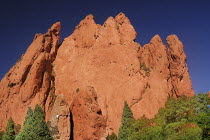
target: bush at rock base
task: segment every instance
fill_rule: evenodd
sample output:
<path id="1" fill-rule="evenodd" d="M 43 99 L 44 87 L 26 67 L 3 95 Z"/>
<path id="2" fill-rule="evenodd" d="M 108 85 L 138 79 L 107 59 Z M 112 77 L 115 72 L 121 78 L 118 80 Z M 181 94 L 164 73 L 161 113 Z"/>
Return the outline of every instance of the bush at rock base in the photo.
<path id="1" fill-rule="evenodd" d="M 126 102 L 125 103 L 122 116 L 122 121 L 118 136 L 119 136 L 118 140 L 149 140 L 153 139 L 158 140 L 163 140 L 167 139 L 176 140 L 184 140 L 188 139 L 199 140 L 206 140 L 210 139 L 210 108 L 208 107 L 209 101 L 207 94 L 201 93 L 197 95 L 190 98 L 185 96 L 182 96 L 176 99 L 169 97 L 167 102 L 165 104 L 165 108 L 161 108 L 157 114 L 154 119 L 148 119 L 144 116 L 136 120 L 132 119 L 132 113 Z"/>

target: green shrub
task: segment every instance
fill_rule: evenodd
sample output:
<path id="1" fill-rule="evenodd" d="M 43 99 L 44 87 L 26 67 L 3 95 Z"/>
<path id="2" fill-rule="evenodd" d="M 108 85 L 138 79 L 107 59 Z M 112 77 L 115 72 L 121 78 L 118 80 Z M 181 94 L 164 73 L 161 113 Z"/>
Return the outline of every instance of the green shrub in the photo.
<path id="1" fill-rule="evenodd" d="M 201 93 L 191 98 L 184 96 L 179 97 L 179 99 L 169 98 L 165 105 L 165 108 L 161 108 L 155 118 L 157 124 L 165 128 L 164 132 L 168 133 L 170 134 L 167 135 L 172 135 L 170 133 L 174 133 L 173 134 L 174 139 L 180 139 L 177 135 L 181 135 L 179 134 L 183 132 L 177 132 L 179 129 L 181 131 L 180 127 L 192 124 L 196 124 L 196 127 L 187 127 L 187 129 L 183 129 L 183 130 L 186 134 L 187 135 L 182 138 L 190 136 L 195 137 L 190 132 L 197 130 L 198 133 L 196 133 L 195 139 L 199 139 L 200 137 L 201 132 L 202 134 L 202 139 L 210 139 L 210 109 L 208 106 L 208 100 L 207 94 L 206 94 Z M 173 130 L 176 129 L 177 131 L 175 131 L 178 133 L 172 132 L 167 132 Z M 185 122 L 183 125 L 183 120 L 185 120 Z M 173 127 L 172 128 L 172 129 L 169 128 Z"/>
<path id="2" fill-rule="evenodd" d="M 143 63 L 145 62 L 141 63 L 140 68 L 141 69 L 145 71 L 151 72 L 150 71 L 149 67 L 148 69 L 145 63 Z"/>
<path id="3" fill-rule="evenodd" d="M 117 140 L 117 137 L 115 133 L 111 133 L 113 134 L 107 136 L 106 139 L 107 140 Z"/>
<path id="4" fill-rule="evenodd" d="M 126 102 L 125 103 L 122 116 L 122 122 L 120 127 L 118 136 L 119 140 L 177 140 L 210 140 L 210 109 L 208 106 L 209 99 L 206 94 L 201 93 L 190 98 L 185 96 L 182 96 L 177 99 L 170 97 L 165 104 L 165 108 L 161 108 L 157 114 L 154 119 L 148 119 L 144 116 L 136 120 L 133 119 L 133 115 L 131 111 Z"/>
<path id="5" fill-rule="evenodd" d="M 164 132 L 165 139 L 178 140 L 201 140 L 202 138 L 202 129 L 195 125 L 188 122 L 184 122 L 180 121 L 182 122 L 177 122 L 171 123 L 167 125 L 166 126 L 164 129 L 163 134 Z"/>
<path id="6" fill-rule="evenodd" d="M 146 65 L 144 62 L 142 64 L 141 62 L 140 69 L 141 69 L 145 71 L 146 72 L 146 76 L 149 77 L 150 75 L 150 70 Z"/>
<path id="7" fill-rule="evenodd" d="M 135 121 L 131 126 L 129 130 L 130 130 L 128 137 L 128 140 L 153 140 L 153 139 L 157 140 L 161 140 L 163 139 L 162 128 L 161 126 L 156 126 L 154 122 L 153 121 L 153 120 L 148 119 L 144 116 L 140 118 L 141 119 L 135 120 Z"/>
<path id="8" fill-rule="evenodd" d="M 18 134 L 19 133 L 21 129 L 21 125 L 19 124 L 16 125 L 16 123 L 14 127 L 15 133 L 16 134 Z"/>

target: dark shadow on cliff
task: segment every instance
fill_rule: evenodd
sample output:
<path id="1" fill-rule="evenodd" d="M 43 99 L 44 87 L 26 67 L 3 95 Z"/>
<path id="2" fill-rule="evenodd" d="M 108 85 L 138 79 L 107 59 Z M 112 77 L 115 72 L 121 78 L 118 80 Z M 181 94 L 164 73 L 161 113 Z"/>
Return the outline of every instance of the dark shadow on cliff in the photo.
<path id="1" fill-rule="evenodd" d="M 70 140 L 74 140 L 74 124 L 72 112 L 70 110 Z"/>

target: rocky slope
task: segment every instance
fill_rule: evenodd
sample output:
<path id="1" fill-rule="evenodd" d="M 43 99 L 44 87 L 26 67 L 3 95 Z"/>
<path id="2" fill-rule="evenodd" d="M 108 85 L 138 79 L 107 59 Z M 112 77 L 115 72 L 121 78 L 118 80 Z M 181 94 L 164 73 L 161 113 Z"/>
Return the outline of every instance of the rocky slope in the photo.
<path id="1" fill-rule="evenodd" d="M 50 121 L 52 128 L 56 128 L 59 133 L 55 134 L 56 139 L 66 140 L 71 138 L 76 140 L 89 139 L 104 139 L 107 135 L 113 132 L 117 133 L 120 125 L 121 117 L 124 101 L 128 102 L 136 118 L 140 117 L 144 115 L 149 118 L 154 117 L 160 107 L 164 107 L 165 102 L 170 95 L 176 98 L 182 95 L 193 96 L 194 94 L 186 62 L 186 56 L 184 52 L 183 45 L 176 35 L 171 35 L 166 38 L 167 43 L 165 46 L 160 38 L 157 34 L 151 39 L 150 43 L 141 47 L 135 40 L 137 33 L 127 17 L 122 12 L 114 18 L 110 16 L 103 25 L 96 24 L 92 15 L 89 15 L 79 23 L 74 32 L 58 46 L 61 23 L 56 23 L 44 34 L 37 34 L 26 52 L 21 58 L 10 70 L 1 81 L 0 86 L 0 125 L 0 129 L 4 130 L 9 117 L 12 117 L 17 124 L 23 124 L 26 111 L 29 106 L 33 107 L 39 103 L 46 113 L 46 121 Z"/>

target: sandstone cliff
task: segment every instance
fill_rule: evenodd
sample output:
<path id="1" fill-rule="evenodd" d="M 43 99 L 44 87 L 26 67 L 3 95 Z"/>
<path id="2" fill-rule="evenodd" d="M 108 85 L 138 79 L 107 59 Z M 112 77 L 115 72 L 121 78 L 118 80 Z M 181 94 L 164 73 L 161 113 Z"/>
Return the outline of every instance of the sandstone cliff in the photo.
<path id="1" fill-rule="evenodd" d="M 110 134 L 113 132 L 117 133 L 120 125 L 124 101 L 126 100 L 130 106 L 136 118 L 140 117 L 144 115 L 149 118 L 154 117 L 160 107 L 164 107 L 165 102 L 170 95 L 177 98 L 181 95 L 193 96 L 194 94 L 186 62 L 186 56 L 184 52 L 183 45 L 176 35 L 171 35 L 166 38 L 167 43 L 165 46 L 160 38 L 157 34 L 151 39 L 150 43 L 141 47 L 135 40 L 137 33 L 127 17 L 122 13 L 114 17 L 109 17 L 103 25 L 96 24 L 92 15 L 89 15 L 79 23 L 74 32 L 58 46 L 61 23 L 56 23 L 44 34 L 37 34 L 26 52 L 21 58 L 10 70 L 1 81 L 0 86 L 0 129 L 4 130 L 9 117 L 12 117 L 17 124 L 23 124 L 26 111 L 29 106 L 33 107 L 39 103 L 46 113 L 46 121 L 50 121 L 52 127 L 57 127 L 59 132 L 55 137 L 62 140 L 73 139 L 79 140 L 86 139 L 104 139 L 108 133 Z"/>

